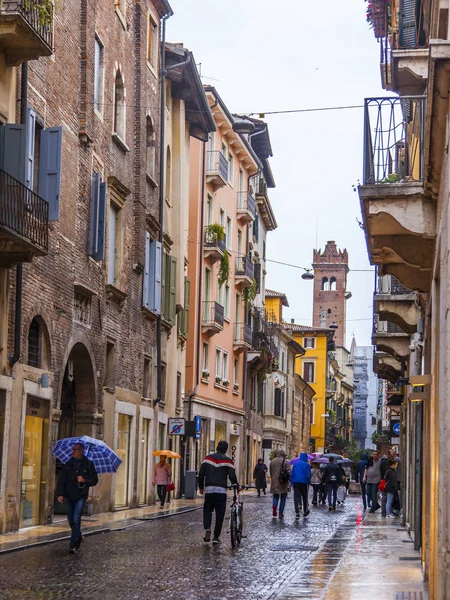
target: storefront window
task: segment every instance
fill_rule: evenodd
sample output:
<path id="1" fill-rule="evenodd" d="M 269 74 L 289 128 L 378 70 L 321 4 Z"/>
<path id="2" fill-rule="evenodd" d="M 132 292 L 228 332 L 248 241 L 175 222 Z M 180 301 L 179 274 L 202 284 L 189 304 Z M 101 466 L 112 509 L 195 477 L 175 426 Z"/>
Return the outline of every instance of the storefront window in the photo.
<path id="1" fill-rule="evenodd" d="M 119 507 L 128 505 L 128 488 L 130 461 L 130 446 L 131 416 L 119 413 L 118 418 L 117 447 L 116 451 L 119 458 L 123 461 L 118 470 L 116 475 L 115 498 L 115 505 Z"/>
<path id="2" fill-rule="evenodd" d="M 149 443 L 150 419 L 143 419 L 142 424 L 141 447 L 140 446 L 141 458 L 140 489 L 140 504 L 147 504 L 148 482 L 148 463 Z"/>
<path id="3" fill-rule="evenodd" d="M 216 421 L 215 428 L 215 443 L 217 447 L 217 445 L 219 441 L 227 441 L 227 434 L 226 429 L 227 431 L 226 423 L 221 421 Z"/>

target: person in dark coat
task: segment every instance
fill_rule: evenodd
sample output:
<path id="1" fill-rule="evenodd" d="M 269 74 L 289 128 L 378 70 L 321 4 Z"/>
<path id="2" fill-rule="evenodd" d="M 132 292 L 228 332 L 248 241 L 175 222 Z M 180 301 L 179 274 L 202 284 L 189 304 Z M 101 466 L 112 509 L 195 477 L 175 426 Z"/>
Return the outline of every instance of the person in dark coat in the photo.
<path id="1" fill-rule="evenodd" d="M 366 511 L 368 506 L 370 509 L 370 499 L 367 495 L 367 491 L 366 482 L 363 481 L 364 476 L 364 472 L 367 466 L 369 455 L 365 452 L 363 452 L 360 459 L 357 464 L 356 475 L 356 482 L 360 483 L 364 511 L 365 509 Z"/>
<path id="2" fill-rule="evenodd" d="M 392 458 L 389 459 L 388 467 L 384 475 L 384 478 L 386 482 L 385 488 L 385 492 L 387 497 L 386 506 L 386 517 L 393 518 L 392 508 L 395 496 L 398 492 L 397 481 L 397 476 L 396 472 L 397 466 L 397 462 Z"/>
<path id="3" fill-rule="evenodd" d="M 326 465 L 323 472 L 323 480 L 327 488 L 328 498 L 329 510 L 336 510 L 337 495 L 337 491 L 338 487 L 342 484 L 343 476 L 343 470 L 334 461 L 334 457 L 330 455 L 329 460 L 329 464 Z"/>
<path id="4" fill-rule="evenodd" d="M 84 446 L 78 443 L 73 446 L 72 451 L 73 456 L 64 466 L 58 478 L 56 494 L 59 503 L 65 502 L 68 508 L 67 515 L 68 521 L 71 528 L 70 549 L 70 553 L 76 553 L 83 539 L 81 531 L 81 518 L 89 493 L 89 487 L 94 487 L 98 482 L 98 476 L 94 464 L 84 456 Z"/>
<path id="5" fill-rule="evenodd" d="M 266 496 L 266 491 L 267 483 L 266 474 L 268 470 L 267 466 L 265 465 L 262 458 L 259 458 L 256 465 L 254 470 L 253 477 L 255 482 L 255 486 L 257 490 L 258 498 L 261 494 L 261 489 L 263 492 Z"/>

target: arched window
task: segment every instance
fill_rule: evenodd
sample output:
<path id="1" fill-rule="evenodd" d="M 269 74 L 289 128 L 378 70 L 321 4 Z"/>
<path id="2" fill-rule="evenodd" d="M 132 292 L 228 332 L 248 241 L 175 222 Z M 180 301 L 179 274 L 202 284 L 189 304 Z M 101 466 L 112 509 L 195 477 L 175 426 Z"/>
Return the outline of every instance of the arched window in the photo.
<path id="1" fill-rule="evenodd" d="M 329 308 L 327 312 L 327 314 L 332 314 L 332 310 Z"/>
<path id="2" fill-rule="evenodd" d="M 45 324 L 41 318 L 38 316 L 33 318 L 28 331 L 28 340 L 27 363 L 30 366 L 41 369 L 50 370 L 50 344 L 48 332 Z"/>
<path id="3" fill-rule="evenodd" d="M 329 290 L 329 282 L 327 277 L 323 277 L 322 280 L 322 290 L 327 291 Z"/>
<path id="4" fill-rule="evenodd" d="M 333 276 L 330 280 L 330 289 L 331 291 L 335 291 L 336 289 L 336 278 L 334 277 Z"/>
<path id="5" fill-rule="evenodd" d="M 147 115 L 146 120 L 146 171 L 154 180 L 155 176 L 156 156 L 155 134 L 153 122 L 151 117 Z"/>
<path id="6" fill-rule="evenodd" d="M 114 94 L 114 132 L 125 142 L 125 128 L 126 116 L 125 93 L 124 81 L 120 70 L 116 71 Z"/>
<path id="7" fill-rule="evenodd" d="M 166 200 L 170 203 L 171 195 L 171 154 L 170 149 L 171 148 L 167 147 L 166 159 L 165 170 L 165 196 Z"/>

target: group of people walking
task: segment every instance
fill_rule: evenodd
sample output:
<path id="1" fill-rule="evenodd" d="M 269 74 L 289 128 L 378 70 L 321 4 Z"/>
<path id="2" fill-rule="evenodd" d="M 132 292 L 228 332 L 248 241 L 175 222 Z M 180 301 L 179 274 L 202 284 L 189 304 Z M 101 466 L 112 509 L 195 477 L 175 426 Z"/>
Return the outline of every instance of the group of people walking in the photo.
<path id="1" fill-rule="evenodd" d="M 381 508 L 381 514 L 386 517 L 393 518 L 395 512 L 399 512 L 401 507 L 400 498 L 401 462 L 395 450 L 391 448 L 387 456 L 380 457 L 380 451 L 374 450 L 370 458 L 367 453 L 363 453 L 360 460 L 357 465 L 356 480 L 360 483 L 364 510 L 369 509 L 369 513 L 374 513 Z M 379 492 L 381 492 L 381 504 L 378 502 Z"/>

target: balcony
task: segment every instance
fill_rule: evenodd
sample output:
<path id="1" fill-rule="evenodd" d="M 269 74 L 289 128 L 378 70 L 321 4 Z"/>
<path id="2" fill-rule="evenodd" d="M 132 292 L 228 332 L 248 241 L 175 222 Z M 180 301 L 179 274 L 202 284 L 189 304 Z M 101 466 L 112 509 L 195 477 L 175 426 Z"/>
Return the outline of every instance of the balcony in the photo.
<path id="1" fill-rule="evenodd" d="M 365 100 L 364 170 L 363 183 L 358 189 L 370 263 L 383 266 L 383 273 L 391 273 L 407 288 L 424 292 L 429 289 L 436 230 L 436 209 L 434 201 L 424 192 L 424 149 L 425 97 L 397 97 L 393 98 L 371 98 Z"/>
<path id="2" fill-rule="evenodd" d="M 203 301 L 202 333 L 207 333 L 210 337 L 223 330 L 224 324 L 224 307 L 216 302 L 214 301 Z"/>
<path id="3" fill-rule="evenodd" d="M 375 351 L 373 358 L 373 370 L 377 377 L 388 381 L 395 384 L 402 375 L 402 367 L 401 363 L 388 353 Z"/>
<path id="4" fill-rule="evenodd" d="M 263 427 L 264 431 L 264 435 L 273 432 L 281 432 L 285 437 L 287 429 L 286 419 L 278 416 L 272 415 L 264 415 L 264 423 Z"/>
<path id="5" fill-rule="evenodd" d="M 1 0 L 0 5 L 0 46 L 5 52 L 7 64 L 11 66 L 17 66 L 24 62 L 51 55 L 53 51 L 53 4 L 48 0 L 44 2 L 37 0 Z"/>
<path id="6" fill-rule="evenodd" d="M 254 265 L 249 257 L 243 256 L 236 257 L 235 285 L 243 289 L 251 286 L 253 281 L 254 275 Z"/>
<path id="7" fill-rule="evenodd" d="M 255 220 L 256 210 L 256 203 L 254 198 L 250 192 L 238 192 L 238 198 L 237 217 L 241 222 L 246 223 L 250 223 Z"/>
<path id="8" fill-rule="evenodd" d="M 20 262 L 30 262 L 34 256 L 43 256 L 47 254 L 48 248 L 48 203 L 17 180 L 4 171 L 0 169 L 0 266 L 7 267 Z"/>
<path id="9" fill-rule="evenodd" d="M 206 181 L 216 186 L 217 188 L 222 187 L 228 184 L 228 163 L 225 157 L 221 151 L 208 151 L 207 154 Z"/>
<path id="10" fill-rule="evenodd" d="M 372 342 L 376 347 L 377 351 L 384 352 L 393 356 L 396 360 L 400 362 L 407 359 L 409 355 L 410 336 L 406 333 L 397 325 L 388 321 L 381 321 L 376 313 L 374 317 L 372 337 Z"/>
<path id="11" fill-rule="evenodd" d="M 425 26 L 424 15 L 424 10 L 427 0 L 394 0 L 389 8 L 391 13 L 387 18 L 391 20 L 390 33 L 380 40 L 382 86 L 389 91 L 394 91 L 403 96 L 405 95 L 424 94 L 427 83 L 428 73 L 429 45 L 428 32 Z"/>
<path id="12" fill-rule="evenodd" d="M 404 286 L 394 277 L 390 275 L 382 275 L 377 277 L 377 285 L 374 297 L 374 313 L 376 313 L 381 321 L 387 321 L 396 324 L 406 333 L 411 334 L 416 333 L 418 321 L 421 315 L 420 310 L 416 302 L 417 294 L 413 291 L 408 289 Z"/>
<path id="13" fill-rule="evenodd" d="M 234 351 L 239 353 L 246 350 L 250 350 L 252 346 L 252 329 L 250 325 L 246 323 L 235 323 L 234 328 Z"/>
<path id="14" fill-rule="evenodd" d="M 213 264 L 219 260 L 223 257 L 226 250 L 226 236 L 224 233 L 221 240 L 218 232 L 213 230 L 211 226 L 206 226 L 204 233 L 204 254 L 205 258 L 210 258 Z"/>

